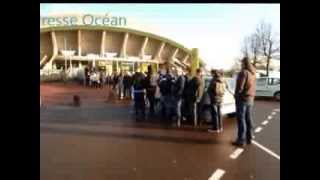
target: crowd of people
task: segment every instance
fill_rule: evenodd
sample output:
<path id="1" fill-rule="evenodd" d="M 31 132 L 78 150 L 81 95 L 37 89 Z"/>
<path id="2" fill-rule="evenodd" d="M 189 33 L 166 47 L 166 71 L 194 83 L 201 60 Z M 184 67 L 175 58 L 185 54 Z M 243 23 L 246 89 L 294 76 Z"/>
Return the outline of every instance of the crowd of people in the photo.
<path id="1" fill-rule="evenodd" d="M 205 83 L 201 69 L 196 69 L 196 75 L 192 77 L 191 69 L 187 69 L 186 74 L 180 69 L 168 69 L 157 72 L 153 72 L 151 66 L 149 66 L 147 72 L 136 72 L 132 74 L 126 71 L 105 76 L 104 76 L 103 72 L 94 71 L 90 72 L 86 70 L 86 84 L 95 87 L 101 87 L 105 84 L 110 86 L 116 93 L 119 99 L 125 99 L 132 98 L 134 102 L 134 108 L 136 120 L 144 120 L 149 117 L 153 118 L 155 115 L 160 114 L 164 122 L 170 124 L 176 124 L 180 127 L 182 122 L 193 123 L 196 127 L 199 122 L 201 111 L 201 104 L 203 97 Z M 216 119 L 213 124 L 212 131 L 221 131 L 222 129 L 221 122 L 217 122 L 222 118 L 215 118 Z M 212 74 L 215 78 L 212 79 L 222 78 L 222 72 L 213 69 Z M 222 97 L 216 98 L 219 96 L 223 96 L 223 92 L 212 94 L 212 100 L 218 102 L 218 99 L 222 100 Z M 220 117 L 220 115 L 216 115 L 220 109 L 218 105 L 215 109 L 217 112 L 211 114 L 215 116 Z M 146 112 L 148 108 L 148 116 Z"/>
<path id="2" fill-rule="evenodd" d="M 201 119 L 202 105 L 205 100 L 210 106 L 211 118 L 211 128 L 208 129 L 209 132 L 222 132 L 223 128 L 222 124 L 221 105 L 223 102 L 223 97 L 228 87 L 223 77 L 223 72 L 219 70 L 211 70 L 212 79 L 205 90 L 205 81 L 201 69 L 197 69 L 195 75 L 193 76 L 190 69 L 187 69 L 186 73 L 178 69 L 165 69 L 154 73 L 150 65 L 147 72 L 136 72 L 132 74 L 128 72 L 123 72 L 106 75 L 101 71 L 100 72 L 94 69 L 91 71 L 85 69 L 85 84 L 96 88 L 101 87 L 105 84 L 109 85 L 116 93 L 119 99 L 128 98 L 132 98 L 134 102 L 135 120 L 144 120 L 148 117 L 153 117 L 157 114 L 160 114 L 164 122 L 168 124 L 177 124 L 178 128 L 183 123 L 193 123 L 196 127 Z M 252 135 L 252 119 L 251 114 L 255 93 L 255 67 L 250 63 L 248 58 L 242 59 L 242 69 L 237 78 L 236 87 L 234 97 L 236 101 L 236 109 L 238 129 L 238 137 L 233 144 L 239 146 L 251 143 Z M 146 115 L 147 104 L 148 104 L 149 116 Z"/>

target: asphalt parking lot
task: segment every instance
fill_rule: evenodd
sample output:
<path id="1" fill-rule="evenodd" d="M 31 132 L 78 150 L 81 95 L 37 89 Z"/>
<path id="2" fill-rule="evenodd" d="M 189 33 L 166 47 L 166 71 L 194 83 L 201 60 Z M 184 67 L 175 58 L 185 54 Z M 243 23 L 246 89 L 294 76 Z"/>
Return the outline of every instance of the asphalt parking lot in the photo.
<path id="1" fill-rule="evenodd" d="M 75 85 L 66 86 L 60 85 L 44 85 L 40 86 L 43 105 L 40 109 L 40 178 L 46 180 L 103 180 L 107 179 L 116 180 L 120 179 L 185 180 L 219 179 L 240 180 L 256 179 L 261 180 L 275 180 L 280 179 L 280 102 L 264 99 L 256 100 L 254 110 L 255 139 L 253 144 L 242 148 L 233 147 L 230 143 L 235 139 L 236 131 L 236 120 L 232 118 L 224 118 L 224 133 L 216 134 L 207 133 L 206 126 L 195 129 L 189 125 L 185 125 L 180 129 L 175 127 L 167 128 L 156 120 L 150 120 L 143 122 L 136 122 L 132 117 L 132 109 L 128 101 L 115 102 L 110 100 L 107 89 L 88 89 Z M 69 105 L 75 92 L 80 95 L 84 104 L 80 107 L 73 107 Z"/>

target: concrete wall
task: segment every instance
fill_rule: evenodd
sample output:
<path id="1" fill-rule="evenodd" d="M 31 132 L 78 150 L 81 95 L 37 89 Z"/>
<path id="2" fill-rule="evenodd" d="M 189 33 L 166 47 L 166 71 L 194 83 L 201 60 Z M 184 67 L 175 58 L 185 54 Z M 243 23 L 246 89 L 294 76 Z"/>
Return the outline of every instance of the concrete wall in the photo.
<path id="1" fill-rule="evenodd" d="M 176 58 L 181 61 L 183 61 L 183 60 L 187 54 L 188 53 L 186 53 L 183 51 L 179 49 L 179 50 L 175 57 Z"/>
<path id="2" fill-rule="evenodd" d="M 141 49 L 142 45 L 144 41 L 144 37 L 135 35 L 133 34 L 129 34 L 129 38 L 127 44 L 127 49 L 126 47 L 127 53 L 127 55 L 130 56 L 139 56 L 139 53 Z"/>
<path id="3" fill-rule="evenodd" d="M 174 47 L 169 44 L 166 44 L 161 54 L 161 59 L 167 61 L 169 61 L 171 56 L 173 53 L 175 49 Z"/>
<path id="4" fill-rule="evenodd" d="M 91 31 L 87 30 L 82 30 L 81 33 L 81 54 L 82 56 L 86 56 L 86 55 L 91 53 L 96 54 L 100 54 L 101 45 L 102 35 L 102 31 L 94 30 Z"/>
<path id="5" fill-rule="evenodd" d="M 149 38 L 147 45 L 145 48 L 145 55 L 150 55 L 154 56 L 151 58 L 154 59 L 158 49 L 161 43 L 159 40 L 157 40 Z"/>
<path id="6" fill-rule="evenodd" d="M 191 65 L 192 59 L 192 57 L 190 55 L 189 58 L 187 60 L 186 64 Z"/>
<path id="7" fill-rule="evenodd" d="M 66 47 L 68 50 L 71 49 L 76 51 L 77 54 L 78 50 L 78 40 L 77 31 L 57 31 L 55 32 L 56 36 L 58 49 L 59 52 L 57 53 L 61 54 L 60 50 L 66 49 L 65 48 L 65 44 L 64 39 L 66 39 Z"/>
<path id="8" fill-rule="evenodd" d="M 107 30 L 105 40 L 105 52 L 117 52 L 119 57 L 120 53 L 123 41 L 125 33 L 112 32 L 108 32 Z"/>

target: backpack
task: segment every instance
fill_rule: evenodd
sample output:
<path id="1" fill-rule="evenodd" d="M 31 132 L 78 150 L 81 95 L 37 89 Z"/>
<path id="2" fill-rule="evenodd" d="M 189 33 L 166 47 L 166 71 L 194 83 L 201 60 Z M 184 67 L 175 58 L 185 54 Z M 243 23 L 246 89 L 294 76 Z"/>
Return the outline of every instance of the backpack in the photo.
<path id="1" fill-rule="evenodd" d="M 220 82 L 217 82 L 216 80 L 215 85 L 215 90 L 214 88 L 216 96 L 222 97 L 224 95 L 225 91 L 225 87 L 224 83 Z"/>
<path id="2" fill-rule="evenodd" d="M 161 79 L 159 85 L 160 91 L 162 95 L 170 95 L 172 91 L 172 79 L 170 75 L 167 75 Z"/>

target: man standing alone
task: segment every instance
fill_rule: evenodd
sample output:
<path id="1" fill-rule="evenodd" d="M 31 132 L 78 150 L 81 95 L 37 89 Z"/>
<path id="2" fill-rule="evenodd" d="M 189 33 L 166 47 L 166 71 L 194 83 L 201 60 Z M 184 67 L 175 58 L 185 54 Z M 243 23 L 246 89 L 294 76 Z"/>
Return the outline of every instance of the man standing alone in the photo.
<path id="1" fill-rule="evenodd" d="M 252 65 L 247 57 L 242 58 L 242 69 L 237 78 L 235 93 L 236 107 L 237 118 L 238 130 L 238 136 L 236 140 L 232 144 L 236 146 L 242 146 L 246 143 L 251 145 L 252 135 L 252 110 L 256 89 L 256 77 L 255 75 L 256 71 L 253 65 Z"/>

